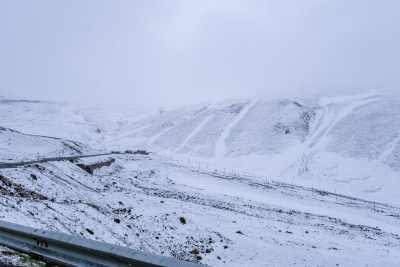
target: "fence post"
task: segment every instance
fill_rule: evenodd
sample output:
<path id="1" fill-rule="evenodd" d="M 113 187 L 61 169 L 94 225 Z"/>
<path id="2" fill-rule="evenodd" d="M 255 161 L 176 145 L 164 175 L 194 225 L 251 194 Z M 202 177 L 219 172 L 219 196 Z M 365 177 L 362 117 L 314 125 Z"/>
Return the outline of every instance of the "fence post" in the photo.
<path id="1" fill-rule="evenodd" d="M 336 188 L 335 191 L 335 201 L 337 204 L 337 197 Z"/>

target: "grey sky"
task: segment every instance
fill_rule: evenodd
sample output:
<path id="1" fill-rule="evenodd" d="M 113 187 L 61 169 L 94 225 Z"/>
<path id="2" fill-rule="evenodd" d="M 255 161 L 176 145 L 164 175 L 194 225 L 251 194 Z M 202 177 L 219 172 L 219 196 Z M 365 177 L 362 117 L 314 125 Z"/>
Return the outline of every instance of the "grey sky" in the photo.
<path id="1" fill-rule="evenodd" d="M 400 87 L 400 0 L 319 0 L 280 1 L 254 0 L 166 1 L 162 0 L 122 1 L 71 1 L 32 1 L 0 0 L 0 95 L 16 98 L 28 98 L 63 101 L 99 103 L 163 106 L 181 105 L 205 100 L 263 93 L 270 94 L 302 94 L 306 92 L 326 92 L 334 90 L 357 90 L 387 87 Z"/>

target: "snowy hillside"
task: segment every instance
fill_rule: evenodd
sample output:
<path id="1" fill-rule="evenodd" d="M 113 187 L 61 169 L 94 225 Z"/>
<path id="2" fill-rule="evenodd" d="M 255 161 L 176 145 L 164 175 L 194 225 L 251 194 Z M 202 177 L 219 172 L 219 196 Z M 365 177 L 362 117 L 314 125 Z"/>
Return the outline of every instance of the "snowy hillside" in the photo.
<path id="1" fill-rule="evenodd" d="M 44 102 L 0 100 L 0 162 L 4 163 L 58 156 L 81 155 L 129 149 L 148 149 L 149 155 L 118 154 L 67 161 L 52 161 L 9 168 L 0 168 L 0 219 L 25 225 L 63 232 L 164 255 L 214 266 L 280 266 L 284 265 L 363 266 L 396 266 L 400 252 L 400 208 L 398 202 L 400 187 L 400 94 L 395 91 L 377 91 L 362 95 L 312 98 L 274 98 L 236 99 L 219 102 L 201 104 L 155 114 L 142 113 L 132 109 L 111 108 L 103 109 L 76 109 L 69 105 Z M 116 159 L 110 166 L 96 169 L 92 175 L 77 165 L 108 161 L 112 158 Z"/>
<path id="2" fill-rule="evenodd" d="M 243 99 L 193 106 L 142 118 L 135 116 L 127 124 L 120 120 L 120 125 L 113 130 L 104 134 L 104 141 L 109 147 L 122 150 L 127 147 L 142 148 L 161 154 L 166 153 L 173 156 L 227 167 L 244 169 L 272 179 L 333 191 L 379 201 L 397 203 L 397 198 L 400 187 L 400 94 L 394 90 L 383 90 L 366 94 L 305 99 Z"/>
<path id="3" fill-rule="evenodd" d="M 6 128 L 0 127 L 0 162 L 6 163 L 9 162 L 16 162 L 40 159 L 46 157 L 69 156 L 76 155 L 89 154 L 96 151 L 83 144 L 77 142 L 58 138 L 43 136 L 24 134 L 18 131 Z"/>
<path id="4" fill-rule="evenodd" d="M 4 100 L 0 101 L 0 126 L 22 131 L 22 133 L 59 137 L 80 142 L 89 145 L 93 148 L 106 150 L 145 149 L 162 155 L 167 154 L 187 160 L 205 162 L 228 168 L 237 168 L 255 173 L 270 179 L 333 191 L 377 201 L 397 203 L 397 193 L 400 189 L 399 173 L 400 169 L 400 94 L 395 90 L 382 90 L 359 95 L 311 98 L 292 98 L 288 99 L 276 98 L 236 99 L 220 102 L 200 104 L 179 109 L 150 115 L 130 108 L 113 108 L 78 110 L 69 105 L 46 102 L 16 101 Z"/>
<path id="5" fill-rule="evenodd" d="M 97 126 L 86 121 L 82 116 L 78 115 L 76 109 L 70 105 L 50 102 L 31 101 L 23 100 L 14 100 L 0 99 L 0 126 L 22 132 L 27 134 L 40 135 L 60 138 L 82 142 L 86 144 L 92 144 L 96 147 L 101 146 L 101 134 L 102 129 Z"/>
<path id="6" fill-rule="evenodd" d="M 248 179 L 207 171 L 165 160 L 156 156 L 115 155 L 117 161 L 109 167 L 104 167 L 89 174 L 70 161 L 59 161 L 19 167 L 15 169 L 0 169 L 1 198 L 0 219 L 36 227 L 68 233 L 176 258 L 198 262 L 212 266 L 242 266 L 319 265 L 353 266 L 358 265 L 396 265 L 400 251 L 400 208 L 383 204 L 368 202 L 340 195 L 336 196 L 295 186 L 268 182 L 253 182 Z"/>

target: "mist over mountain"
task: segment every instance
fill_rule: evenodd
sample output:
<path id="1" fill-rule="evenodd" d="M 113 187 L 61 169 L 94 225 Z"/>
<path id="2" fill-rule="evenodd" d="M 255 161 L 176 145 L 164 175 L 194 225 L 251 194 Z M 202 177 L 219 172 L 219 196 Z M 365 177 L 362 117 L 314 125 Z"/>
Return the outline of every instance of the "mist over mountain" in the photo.
<path id="1" fill-rule="evenodd" d="M 14 240 L 15 229 L 5 229 L 16 224 L 48 230 L 121 246 L 134 255 L 163 256 L 207 266 L 398 266 L 400 255 L 400 26 L 400 1 L 325 0 L 289 1 L 257 0 L 169 0 L 4 1 L 0 1 L 0 263 L 31 266 L 29 255 L 46 260 L 50 252 L 62 262 L 69 259 L 44 241 L 25 234 L 25 240 Z M 111 251 L 110 261 L 118 260 L 120 256 Z M 22 257 L 10 247 L 30 254 Z M 82 255 L 75 250 L 70 256 Z"/>

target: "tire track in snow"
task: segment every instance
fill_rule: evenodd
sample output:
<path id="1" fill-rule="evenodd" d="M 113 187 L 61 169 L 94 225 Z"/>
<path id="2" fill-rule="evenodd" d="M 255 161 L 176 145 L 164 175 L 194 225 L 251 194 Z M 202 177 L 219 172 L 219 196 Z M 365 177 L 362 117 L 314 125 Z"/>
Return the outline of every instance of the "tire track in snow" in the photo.
<path id="1" fill-rule="evenodd" d="M 368 98 L 357 101 L 352 102 L 348 105 L 336 112 L 332 110 L 333 108 L 329 106 L 335 103 L 328 103 L 323 109 L 322 114 L 319 119 L 318 125 L 314 131 L 311 135 L 308 142 L 305 143 L 310 147 L 312 147 L 321 142 L 333 129 L 335 125 L 347 117 L 357 108 L 367 104 L 371 102 L 377 101 L 380 99 L 375 97 L 372 98 Z"/>
<path id="2" fill-rule="evenodd" d="M 387 149 L 383 152 L 379 159 L 380 161 L 384 162 L 394 151 L 397 145 L 400 141 L 400 130 L 399 130 L 396 138 L 389 144 Z"/>
<path id="3" fill-rule="evenodd" d="M 129 132 L 122 135 L 114 139 L 117 140 L 122 140 L 122 139 L 131 137 L 136 133 L 146 129 L 152 127 L 152 125 L 147 125 L 140 127 L 136 128 L 133 130 L 129 131 Z"/>
<path id="4" fill-rule="evenodd" d="M 312 161 L 312 157 L 317 153 L 324 150 L 324 146 L 329 144 L 328 136 L 338 123 L 352 114 L 355 109 L 370 103 L 382 99 L 377 95 L 363 95 L 352 97 L 350 100 L 342 97 L 331 97 L 320 101 L 321 110 L 316 115 L 315 122 L 310 127 L 310 133 L 302 145 L 301 143 L 301 149 L 292 150 L 284 155 L 286 159 L 290 158 L 291 163 L 284 169 L 282 173 L 287 173 L 293 171 L 300 171 L 304 170 L 303 163 L 310 161 Z M 297 176 L 301 176 L 300 172 Z"/>
<path id="5" fill-rule="evenodd" d="M 152 136 L 147 143 L 147 147 L 148 147 L 153 144 L 156 140 L 169 131 L 174 127 L 168 127 L 162 130 L 158 133 Z"/>
<path id="6" fill-rule="evenodd" d="M 189 141 L 196 135 L 199 133 L 204 126 L 214 115 L 215 114 L 210 114 L 205 120 L 199 124 L 189 136 L 183 141 L 179 147 L 174 150 L 174 153 L 176 153 L 185 146 L 186 146 Z"/>
<path id="7" fill-rule="evenodd" d="M 216 144 L 215 154 L 217 158 L 222 158 L 225 156 L 226 150 L 226 139 L 229 135 L 234 126 L 242 119 L 255 104 L 258 100 L 254 100 L 244 107 L 231 123 L 226 127 L 217 141 Z"/>

